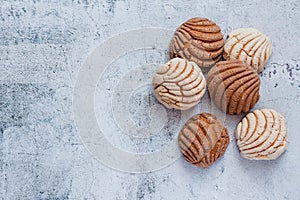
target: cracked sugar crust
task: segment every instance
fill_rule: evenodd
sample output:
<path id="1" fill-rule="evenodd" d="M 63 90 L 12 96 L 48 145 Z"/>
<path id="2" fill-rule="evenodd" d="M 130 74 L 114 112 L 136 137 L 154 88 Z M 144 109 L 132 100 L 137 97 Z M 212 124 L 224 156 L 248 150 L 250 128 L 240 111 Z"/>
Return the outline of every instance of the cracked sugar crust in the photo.
<path id="1" fill-rule="evenodd" d="M 271 160 L 276 159 L 287 149 L 288 145 L 287 133 L 286 124 L 284 117 L 279 113 L 272 109 L 264 109 L 260 110 L 256 110 L 245 117 L 242 120 L 238 125 L 235 132 L 238 146 L 240 150 L 240 154 L 245 158 L 252 160 Z"/>
<path id="2" fill-rule="evenodd" d="M 190 62 L 184 59 L 178 58 L 174 58 L 167 63 L 159 67 L 153 77 L 152 84 L 153 82 L 154 93 L 159 102 L 166 106 L 168 108 L 174 108 L 180 110 L 186 110 L 194 106 L 199 103 L 206 91 L 206 82 L 201 70 L 194 62 Z"/>
<path id="3" fill-rule="evenodd" d="M 258 75 L 256 71 L 247 64 L 243 62 L 236 60 L 231 61 L 225 61 L 219 62 L 209 71 L 206 79 L 208 87 L 209 94 L 212 100 L 217 107 L 224 112 L 231 114 L 240 114 L 243 112 L 247 112 L 255 106 L 259 99 L 260 80 Z"/>
<path id="4" fill-rule="evenodd" d="M 253 28 L 240 28 L 233 31 L 229 34 L 224 47 L 224 51 L 223 55 L 224 59 L 228 60 L 232 60 L 236 59 L 245 62 L 259 72 L 263 71 L 264 67 L 269 59 L 272 52 L 272 46 L 270 38 L 265 35 L 257 30 Z"/>
<path id="5" fill-rule="evenodd" d="M 178 136 L 178 141 L 182 155 L 184 156 L 185 160 L 199 167 L 206 168 L 210 166 L 219 158 L 224 154 L 230 141 L 227 129 L 223 125 L 214 115 L 207 113 L 201 113 L 190 118 L 183 127 Z"/>
<path id="6" fill-rule="evenodd" d="M 170 44 L 170 58 L 178 57 L 187 59 L 187 60 L 195 62 L 197 65 L 201 67 L 204 72 L 208 71 L 209 68 L 221 59 L 223 51 L 224 41 L 221 31 L 220 27 L 214 22 L 208 19 L 204 18 L 192 18 L 187 21 L 180 26 L 175 32 Z"/>

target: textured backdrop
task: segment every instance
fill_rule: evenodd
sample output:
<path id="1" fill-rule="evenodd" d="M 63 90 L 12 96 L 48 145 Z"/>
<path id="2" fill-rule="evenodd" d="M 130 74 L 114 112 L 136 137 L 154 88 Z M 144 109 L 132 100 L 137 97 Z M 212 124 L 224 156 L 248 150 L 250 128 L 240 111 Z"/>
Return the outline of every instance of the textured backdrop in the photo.
<path id="1" fill-rule="evenodd" d="M 163 199 L 273 199 L 300 199 L 300 156 L 299 152 L 300 140 L 299 130 L 300 96 L 300 37 L 300 4 L 299 0 L 249 1 L 225 1 L 221 0 L 207 1 L 172 1 L 150 0 L 146 1 L 114 0 L 99 1 L 94 0 L 2 0 L 0 4 L 0 176 L 0 198 L 5 199 Z M 231 142 L 224 157 L 209 169 L 201 169 L 191 166 L 181 158 L 168 167 L 155 172 L 143 174 L 123 173 L 106 167 L 92 157 L 84 147 L 77 133 L 72 114 L 72 95 L 78 71 L 92 51 L 103 42 L 114 35 L 127 31 L 144 27 L 161 27 L 172 30 L 189 18 L 196 16 L 207 17 L 212 19 L 220 25 L 224 34 L 238 27 L 254 27 L 267 34 L 273 42 L 273 53 L 265 71 L 261 75 L 261 99 L 256 108 L 274 108 L 286 117 L 288 130 L 289 144 L 288 151 L 277 160 L 258 162 L 245 160 L 239 155 L 233 135 L 234 128 L 242 116 L 226 117 L 225 123 L 230 132 Z M 141 151 L 152 150 L 139 143 Z M 171 138 L 161 136 L 161 142 Z M 141 114 L 135 111 L 135 117 Z M 118 144 L 117 138 L 111 138 Z M 136 60 L 140 58 L 132 56 Z"/>

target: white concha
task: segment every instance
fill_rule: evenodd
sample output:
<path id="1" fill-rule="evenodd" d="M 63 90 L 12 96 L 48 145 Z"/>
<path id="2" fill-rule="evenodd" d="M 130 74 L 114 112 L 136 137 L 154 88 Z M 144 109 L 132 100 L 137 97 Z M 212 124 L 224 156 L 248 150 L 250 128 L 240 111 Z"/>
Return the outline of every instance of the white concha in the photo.
<path id="1" fill-rule="evenodd" d="M 274 110 L 270 109 L 264 109 L 260 110 L 256 110 L 253 112 L 246 115 L 238 125 L 235 134 L 236 134 L 237 144 L 240 150 L 240 154 L 244 157 L 251 160 L 272 160 L 278 158 L 286 149 L 288 145 L 287 133 L 286 124 L 284 117 L 279 113 Z"/>
<path id="2" fill-rule="evenodd" d="M 266 64 L 272 52 L 272 47 L 270 38 L 264 34 L 253 28 L 240 28 L 235 30 L 230 33 L 224 47 L 224 51 L 223 55 L 224 59 L 229 60 L 237 59 L 238 60 L 243 61 L 247 63 L 259 72 L 263 71 L 264 67 Z"/>
<path id="3" fill-rule="evenodd" d="M 186 110 L 198 104 L 205 93 L 206 89 L 206 83 L 205 79 L 201 70 L 196 63 L 187 61 L 187 60 L 179 58 L 174 58 L 167 63 L 159 67 L 156 72 L 153 78 L 153 83 L 154 93 L 159 102 L 160 102 L 168 108 L 173 108 L 181 110 Z"/>

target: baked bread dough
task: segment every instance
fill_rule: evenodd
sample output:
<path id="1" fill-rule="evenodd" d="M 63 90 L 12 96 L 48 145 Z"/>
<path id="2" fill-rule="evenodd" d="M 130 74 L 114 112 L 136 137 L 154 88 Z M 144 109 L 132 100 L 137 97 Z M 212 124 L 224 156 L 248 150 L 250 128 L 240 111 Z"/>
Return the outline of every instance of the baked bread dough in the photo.
<path id="1" fill-rule="evenodd" d="M 178 58 L 174 58 L 167 63 L 159 67 L 156 72 L 153 78 L 153 83 L 154 93 L 157 100 L 168 108 L 173 108 L 181 110 L 186 110 L 194 106 L 199 103 L 206 91 L 206 82 L 201 70 L 194 62 L 190 62 L 184 59 Z"/>
<path id="2" fill-rule="evenodd" d="M 270 109 L 264 109 L 260 110 L 256 110 L 252 113 L 247 114 L 238 125 L 235 134 L 236 134 L 237 144 L 240 150 L 240 154 L 244 157 L 251 160 L 272 160 L 278 158 L 286 149 L 288 145 L 287 133 L 286 124 L 284 117 L 279 113 L 274 110 Z"/>
<path id="3" fill-rule="evenodd" d="M 190 163 L 203 168 L 206 168 L 210 166 L 219 158 L 224 154 L 230 141 L 227 129 L 223 125 L 214 115 L 207 113 L 201 113 L 190 118 L 183 127 L 179 134 L 178 139 L 179 146 L 182 153 L 186 161 L 190 162 Z"/>
<path id="4" fill-rule="evenodd" d="M 170 58 L 178 57 L 187 59 L 187 60 L 195 62 L 204 72 L 208 71 L 209 67 L 213 65 L 221 59 L 223 51 L 224 41 L 221 31 L 220 27 L 214 22 L 208 19 L 204 18 L 192 18 L 185 22 L 176 30 L 174 35 L 171 41 L 170 48 Z"/>
<path id="5" fill-rule="evenodd" d="M 218 62 L 208 73 L 206 81 L 208 86 L 209 94 L 212 100 L 218 108 L 225 112 L 229 114 L 240 114 L 243 112 L 247 112 L 255 106 L 259 99 L 260 80 L 258 75 L 256 71 L 251 67 L 247 64 L 241 61 L 235 60 L 230 61 L 226 61 Z"/>
<path id="6" fill-rule="evenodd" d="M 240 28 L 233 31 L 229 34 L 224 47 L 224 52 L 223 56 L 225 60 L 231 60 L 236 59 L 245 62 L 251 66 L 259 72 L 263 71 L 264 67 L 266 64 L 272 52 L 271 42 L 270 38 L 265 35 L 257 30 L 253 28 Z"/>

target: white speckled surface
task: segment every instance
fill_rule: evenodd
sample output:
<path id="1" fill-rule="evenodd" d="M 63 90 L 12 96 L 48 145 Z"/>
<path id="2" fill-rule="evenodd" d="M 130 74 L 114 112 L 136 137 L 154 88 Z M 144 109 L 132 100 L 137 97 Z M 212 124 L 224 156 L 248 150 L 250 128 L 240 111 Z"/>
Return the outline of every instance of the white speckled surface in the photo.
<path id="1" fill-rule="evenodd" d="M 0 179 L 0 199 L 9 199 L 165 199 L 179 200 L 192 199 L 288 199 L 295 200 L 300 198 L 300 157 L 299 153 L 300 139 L 299 131 L 300 95 L 300 53 L 299 49 L 300 39 L 300 4 L 299 0 L 283 1 L 223 1 L 219 0 L 209 1 L 170 1 L 62 0 L 2 0 L 0 4 Z M 274 108 L 286 117 L 289 141 L 288 150 L 278 160 L 258 162 L 245 160 L 239 155 L 233 133 L 235 126 L 242 116 L 226 116 L 225 123 L 230 132 L 231 142 L 224 157 L 208 169 L 200 169 L 190 165 L 180 158 L 167 167 L 155 172 L 140 174 L 119 172 L 103 165 L 92 157 L 82 144 L 75 127 L 72 104 L 74 86 L 80 68 L 93 50 L 112 36 L 131 30 L 148 27 L 155 27 L 173 30 L 184 21 L 194 16 L 202 16 L 210 18 L 218 23 L 225 34 L 238 27 L 254 27 L 271 37 L 273 44 L 273 53 L 266 69 L 261 75 L 261 98 L 256 108 Z M 163 135 L 157 135 L 153 141 L 145 143 L 126 139 L 119 132 L 106 132 L 106 137 L 118 147 L 131 151 L 146 152 L 153 151 L 176 138 L 176 131 Z M 150 121 L 143 106 L 156 103 L 146 87 L 141 87 L 132 96 L 132 101 L 140 105 L 131 107 L 129 111 L 133 120 L 145 125 Z M 163 53 L 151 49 L 143 52 L 139 51 L 136 55 L 128 54 L 122 57 L 113 64 L 124 63 L 129 65 L 139 64 L 164 63 L 166 58 Z M 111 67 L 103 84 L 108 84 L 121 74 L 115 73 Z M 174 112 L 170 115 L 176 117 L 178 113 Z"/>

